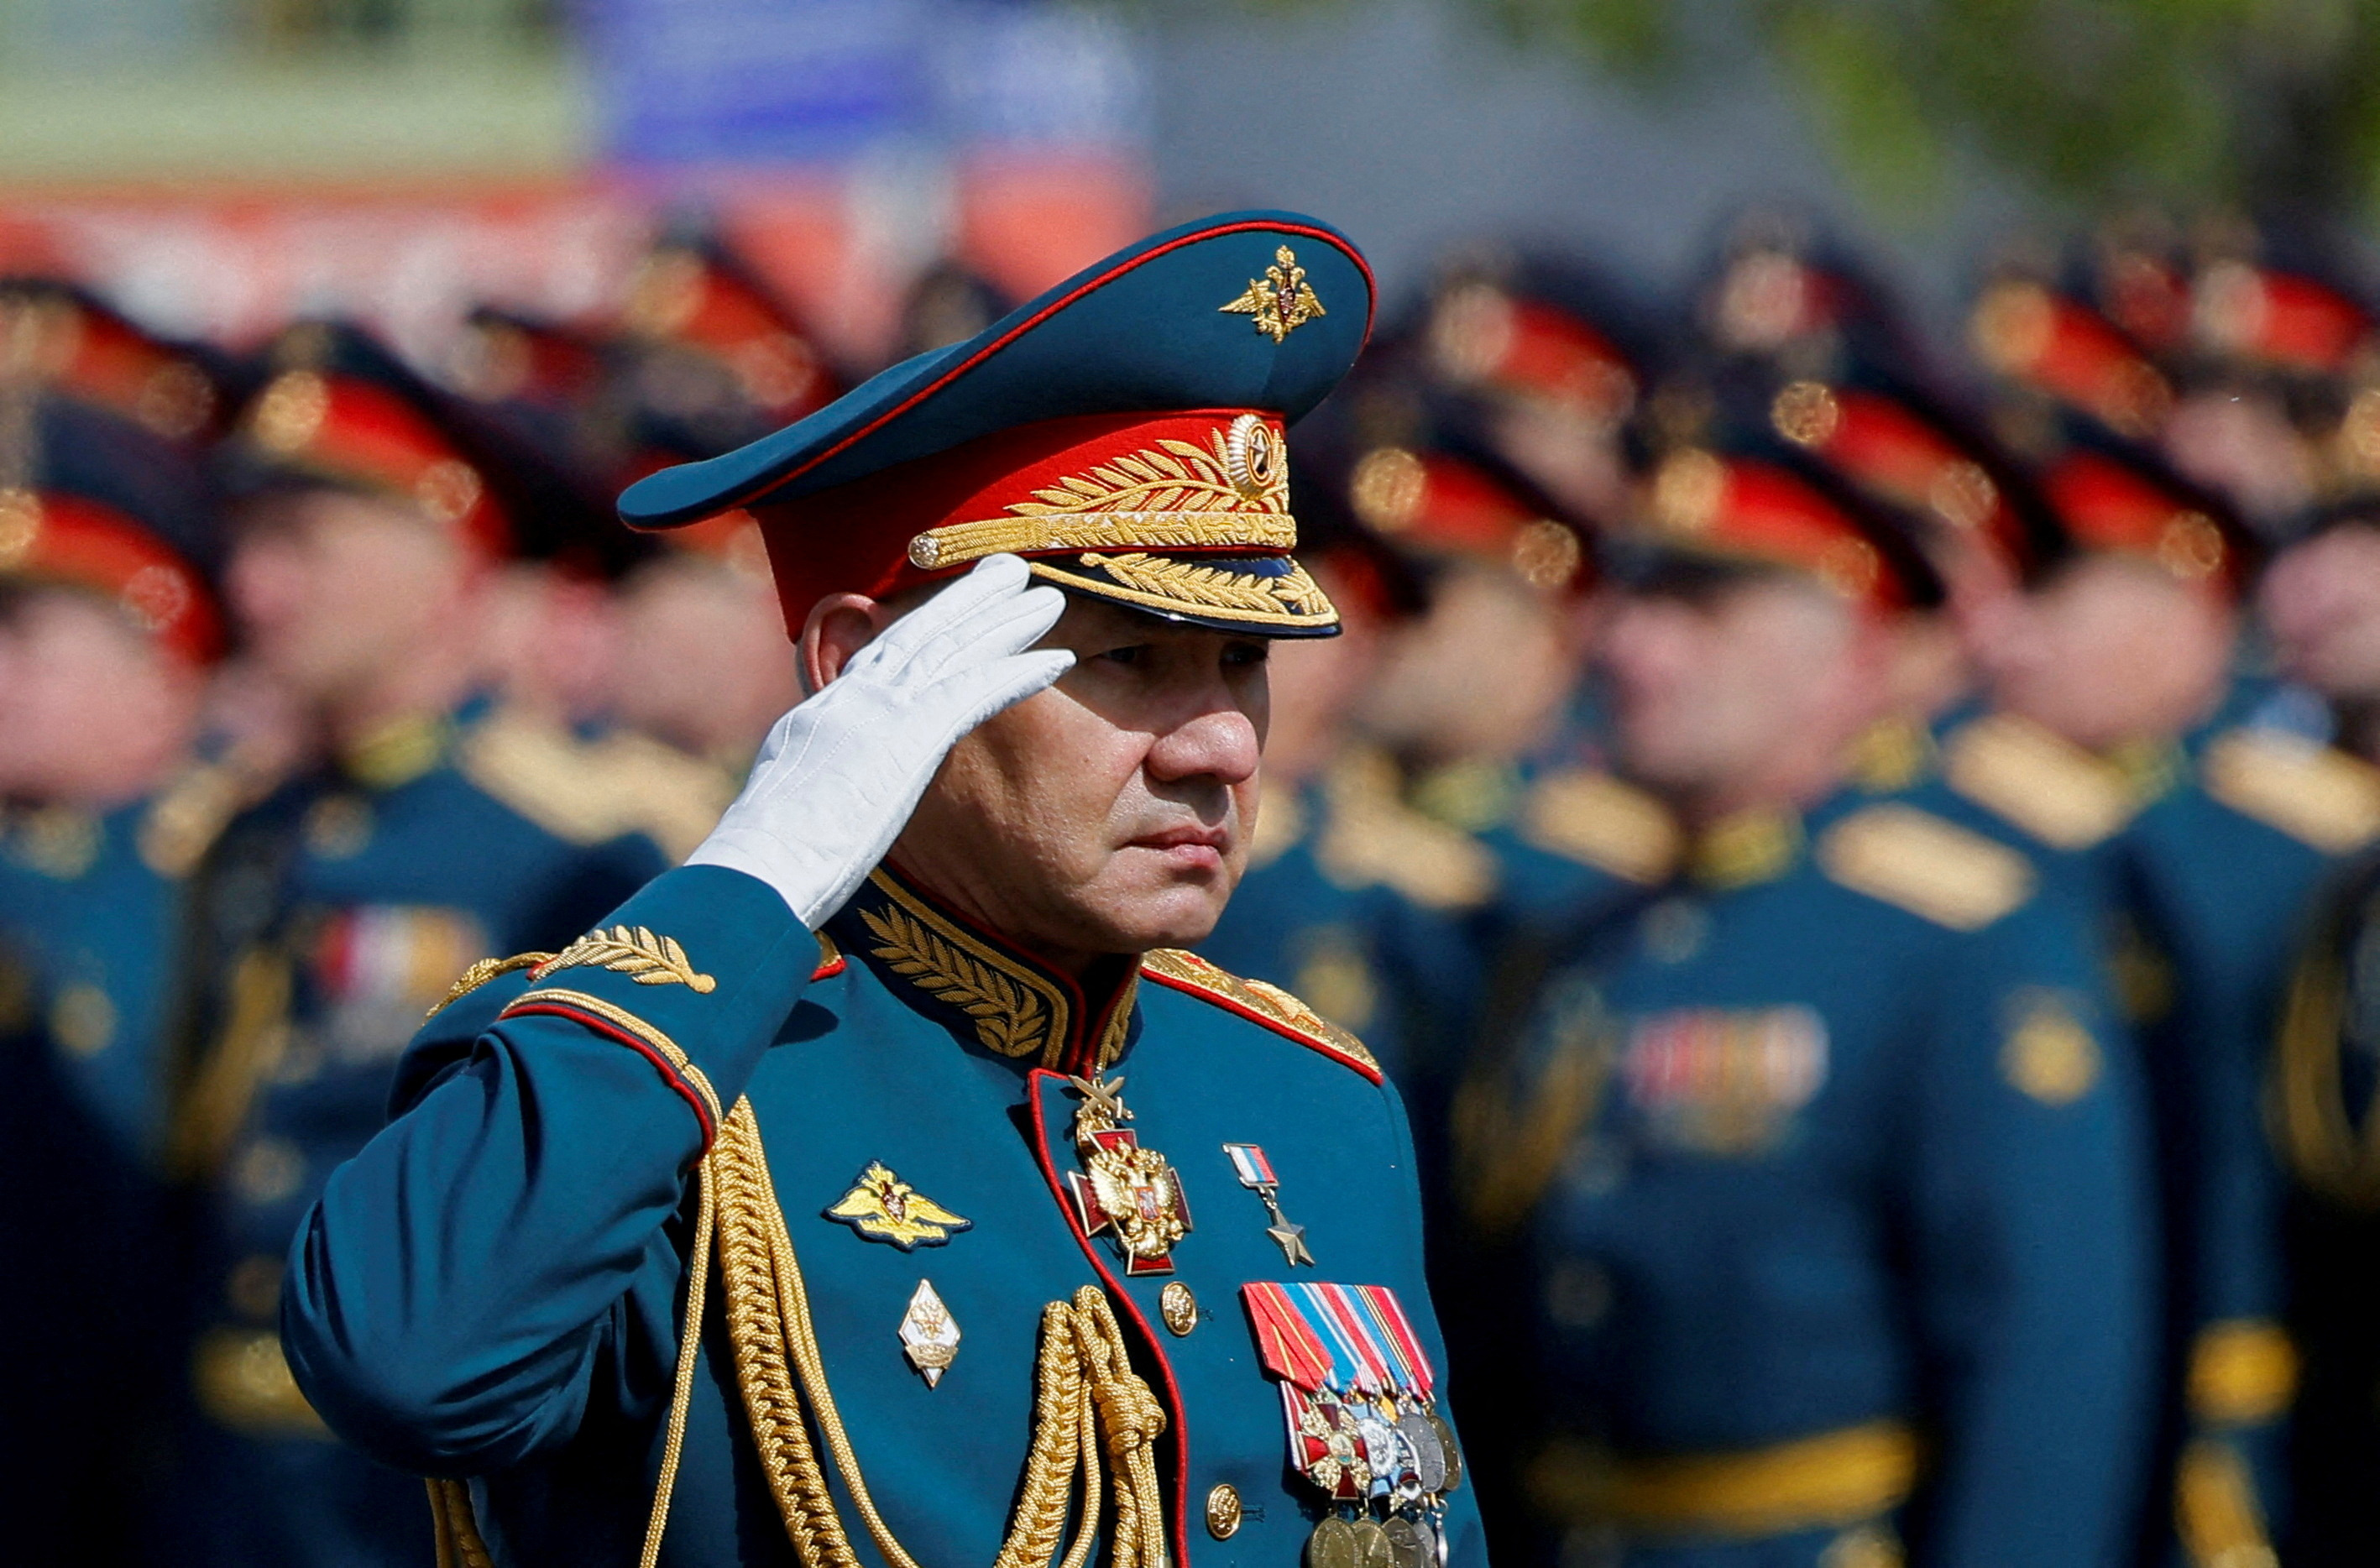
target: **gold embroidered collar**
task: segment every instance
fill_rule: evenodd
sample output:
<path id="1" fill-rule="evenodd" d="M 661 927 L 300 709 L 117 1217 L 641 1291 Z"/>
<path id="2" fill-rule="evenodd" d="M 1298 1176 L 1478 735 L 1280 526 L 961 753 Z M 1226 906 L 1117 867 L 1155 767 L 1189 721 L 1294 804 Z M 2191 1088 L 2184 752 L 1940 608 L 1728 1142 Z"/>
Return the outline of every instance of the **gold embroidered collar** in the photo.
<path id="1" fill-rule="evenodd" d="M 1138 963 L 1128 966 L 1112 993 L 1099 1003 L 1087 999 L 1081 984 L 950 912 L 887 867 L 880 867 L 850 902 L 828 925 L 828 931 L 844 953 L 860 954 L 892 989 L 920 991 L 946 1015 L 953 1029 L 995 1054 L 1031 1065 L 1076 1074 L 1108 1069 L 1124 1054 L 1135 1012 Z"/>

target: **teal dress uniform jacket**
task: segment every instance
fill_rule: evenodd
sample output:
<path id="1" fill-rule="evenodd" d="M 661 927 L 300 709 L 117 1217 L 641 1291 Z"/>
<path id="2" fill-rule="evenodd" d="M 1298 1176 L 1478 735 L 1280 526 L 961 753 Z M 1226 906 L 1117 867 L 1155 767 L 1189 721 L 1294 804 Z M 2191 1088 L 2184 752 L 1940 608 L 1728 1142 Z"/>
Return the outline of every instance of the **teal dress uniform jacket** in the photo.
<path id="1" fill-rule="evenodd" d="M 113 1562 L 147 1560 L 160 1543 L 140 1543 L 139 1499 L 154 1493 L 162 1456 L 152 1438 L 168 1404 L 160 1394 L 176 1380 L 183 1301 L 171 1287 L 172 1194 L 164 1176 L 162 1145 L 169 1079 L 171 992 L 187 869 L 216 820 L 202 803 L 213 796 L 199 770 L 184 787 L 102 814 L 55 806 L 0 818 L 0 1052 L 10 1088 L 0 1112 L 0 1187 L 19 1197 L 0 1214 L 0 1248 L 38 1272 L 46 1288 L 8 1291 L 0 1310 L 0 1343 L 15 1347 L 15 1367 L 0 1384 L 0 1426 L 25 1438 L 0 1487 L 0 1501 L 20 1524 L 11 1549 L 26 1562 Z"/>
<path id="2" fill-rule="evenodd" d="M 2011 850 L 1907 804 L 1846 793 L 1805 820 L 1744 819 L 1696 845 L 1688 873 L 1578 930 L 1555 948 L 1524 1024 L 1500 1136 L 1473 1157 L 1486 1214 L 1527 1204 L 1512 1295 L 1531 1304 L 1538 1338 L 1525 1363 L 1543 1441 L 1524 1473 L 1538 1514 L 1571 1547 L 1608 1538 L 1631 1564 L 1802 1564 L 1898 1562 L 1896 1532 L 1925 1568 L 2110 1563 L 2128 1551 L 2147 1416 L 2151 1235 L 2135 1064 L 2112 1038 L 2085 911 Z"/>
<path id="3" fill-rule="evenodd" d="M 276 1336 L 280 1275 L 291 1235 L 328 1174 L 379 1131 L 400 1053 L 459 968 L 491 948 L 559 943 L 658 871 L 662 859 L 649 839 L 556 832 L 574 780 L 492 769 L 482 758 L 483 712 L 399 724 L 341 764 L 289 782 L 226 827 L 192 882 L 203 1053 L 190 1075 L 172 1135 L 176 1157 L 198 1186 L 188 1294 L 197 1321 L 176 1383 L 188 1392 L 176 1489 L 160 1503 L 186 1562 L 411 1565 L 431 1550 L 418 1480 L 370 1463 L 334 1440 L 290 1381 Z"/>
<path id="4" fill-rule="evenodd" d="M 2076 750 L 2006 718 L 1962 718 L 1946 728 L 1941 748 L 1948 795 L 2020 834 L 2050 874 L 2076 878 L 2101 906 L 2116 974 L 2131 1011 L 2147 1072 L 2163 1231 L 2162 1438 L 2146 1524 L 2200 1562 L 2270 1542 L 2289 1528 L 2285 1417 L 2294 1383 L 2294 1355 L 2283 1330 L 2289 1290 L 2283 1258 L 2284 1177 L 2266 1128 L 2271 1048 L 2293 949 L 2306 927 L 2308 905 L 2330 868 L 2380 828 L 2380 774 L 2272 719 L 2289 704 L 2270 682 L 2242 678 L 2210 720 L 2167 751 L 2115 764 Z"/>
<path id="5" fill-rule="evenodd" d="M 880 872 L 814 941 L 769 888 L 735 871 L 692 867 L 662 876 L 552 963 L 490 980 L 436 1015 L 404 1064 L 390 1126 L 334 1176 L 297 1237 L 284 1298 L 284 1333 L 299 1382 L 336 1429 L 391 1465 L 468 1482 L 464 1521 L 498 1563 L 632 1561 L 659 1478 L 674 1476 L 662 1562 L 800 1562 L 778 1500 L 810 1497 L 802 1533 L 845 1538 L 857 1561 L 991 1562 L 1002 1547 L 1047 1406 L 1036 1403 L 1045 1319 L 1087 1295 L 1111 1304 L 1130 1361 L 1160 1412 L 1151 1472 L 1169 1562 L 1295 1562 L 1322 1502 L 1287 1466 L 1283 1408 L 1242 1311 L 1242 1285 L 1297 1278 L 1392 1288 L 1443 1365 L 1423 1284 L 1418 1202 L 1402 1109 L 1366 1053 L 1281 992 L 1244 984 L 1186 954 L 1157 954 L 1091 995 Z M 1119 1073 L 1140 1146 L 1171 1159 L 1193 1228 L 1171 1246 L 1172 1273 L 1137 1273 L 1071 1191 L 1075 1076 Z M 1260 1145 L 1314 1262 L 1292 1268 L 1261 1197 L 1240 1185 L 1225 1144 Z M 924 1282 L 957 1329 L 956 1354 L 930 1382 L 904 1348 Z M 860 1213 L 878 1171 L 937 1223 L 905 1241 Z M 810 1490 L 783 1432 L 818 1428 L 829 1400 L 848 1442 L 815 1451 Z M 1446 1513 L 1452 1563 L 1485 1561 L 1466 1490 Z M 681 1414 L 671 1404 L 690 1286 L 703 1305 Z M 717 1268 L 687 1269 L 701 1254 L 705 1183 L 716 1196 Z M 748 1288 L 755 1236 L 775 1233 L 771 1287 Z M 787 1380 L 809 1346 L 820 1381 Z M 787 1279 L 805 1282 L 803 1313 L 785 1309 Z M 884 1532 L 864 1526 L 863 1484 Z"/>

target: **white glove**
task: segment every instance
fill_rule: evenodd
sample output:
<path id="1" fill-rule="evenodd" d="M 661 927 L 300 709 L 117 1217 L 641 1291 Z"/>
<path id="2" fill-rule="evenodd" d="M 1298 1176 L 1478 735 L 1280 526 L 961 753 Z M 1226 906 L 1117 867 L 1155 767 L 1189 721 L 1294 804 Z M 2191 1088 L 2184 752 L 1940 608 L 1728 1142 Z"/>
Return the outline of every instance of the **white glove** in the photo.
<path id="1" fill-rule="evenodd" d="M 1028 569 L 1018 556 L 997 553 L 901 618 L 851 658 L 835 679 L 782 716 L 766 737 L 743 790 L 686 864 L 720 866 L 747 873 L 775 889 L 805 927 L 814 930 L 844 905 L 891 847 L 952 745 L 979 723 L 1053 683 L 1075 661 L 1065 650 L 1026 651 L 1063 613 L 1063 594 L 1052 587 L 1029 588 Z"/>

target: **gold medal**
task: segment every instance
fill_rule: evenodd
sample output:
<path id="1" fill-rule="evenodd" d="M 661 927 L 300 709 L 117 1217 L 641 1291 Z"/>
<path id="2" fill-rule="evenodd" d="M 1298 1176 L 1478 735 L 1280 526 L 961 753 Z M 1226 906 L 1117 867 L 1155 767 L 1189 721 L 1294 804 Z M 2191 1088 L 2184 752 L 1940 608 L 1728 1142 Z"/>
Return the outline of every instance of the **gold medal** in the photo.
<path id="1" fill-rule="evenodd" d="M 1363 1568 L 1353 1525 L 1333 1514 L 1319 1522 L 1309 1536 L 1305 1551 L 1305 1568 Z"/>
<path id="2" fill-rule="evenodd" d="M 1394 1552 L 1390 1538 L 1379 1524 L 1368 1518 L 1353 1521 L 1349 1527 L 1353 1535 L 1356 1559 L 1356 1568 L 1397 1568 Z"/>
<path id="3" fill-rule="evenodd" d="M 1394 1568 L 1435 1568 L 1434 1550 L 1427 1541 L 1423 1528 L 1413 1520 L 1402 1516 L 1391 1516 L 1380 1526 L 1389 1543 Z"/>

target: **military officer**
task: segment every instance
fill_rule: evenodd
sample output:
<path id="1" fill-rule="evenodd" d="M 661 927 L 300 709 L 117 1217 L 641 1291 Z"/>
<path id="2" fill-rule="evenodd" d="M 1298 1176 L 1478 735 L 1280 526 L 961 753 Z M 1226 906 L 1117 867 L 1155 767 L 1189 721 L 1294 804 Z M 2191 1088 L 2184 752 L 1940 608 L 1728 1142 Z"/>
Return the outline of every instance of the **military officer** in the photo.
<path id="1" fill-rule="evenodd" d="M 630 520 L 661 527 L 741 503 L 762 520 L 809 695 L 777 724 L 740 798 L 695 856 L 560 951 L 476 966 L 402 1069 L 391 1126 L 332 1178 L 292 1248 L 283 1327 L 299 1383 L 339 1430 L 382 1459 L 426 1474 L 461 1560 L 771 1561 L 1220 1562 L 1482 1562 L 1422 1276 L 1417 1198 L 1399 1101 L 1366 1050 L 1286 993 L 1194 959 L 1244 864 L 1256 800 L 1268 638 L 1329 634 L 1338 614 L 1293 554 L 1281 432 L 1342 376 L 1369 326 L 1371 283 L 1351 243 L 1310 218 L 1239 213 L 1161 233 L 1086 271 L 969 339 L 893 368 L 812 418 L 722 458 L 655 475 L 622 497 Z"/>
<path id="2" fill-rule="evenodd" d="M 18 1355 L 0 1399 L 0 1420 L 25 1437 L 0 1489 L 19 1528 L 11 1550 L 29 1562 L 128 1561 L 137 1549 L 135 1500 L 155 1483 L 158 1390 L 169 1376 L 177 1302 L 164 1279 L 169 1206 L 159 1151 L 169 1085 L 173 971 L 188 870 L 241 796 L 240 772 L 229 762 L 198 760 L 206 673 L 223 647 L 217 543 L 201 474 L 179 450 L 127 419 L 18 385 L 0 393 L 0 428 L 11 428 L 0 485 L 0 1047 L 10 1083 L 0 1141 L 0 1185 L 42 1198 L 9 1204 L 0 1240 L 10 1257 L 38 1260 L 44 1288 L 6 1292 L 0 1336 Z"/>
<path id="3" fill-rule="evenodd" d="M 1747 452 L 1686 448 L 1664 463 L 1647 517 L 1608 553 L 1618 586 L 1598 624 L 1615 760 L 1685 824 L 1680 869 L 1650 891 L 1549 943 L 1508 1049 L 1491 1032 L 1479 1071 L 1500 1112 L 1473 1124 L 1462 1165 L 1475 1223 L 1517 1236 L 1502 1277 L 1536 1331 L 1510 1359 L 1506 1396 L 1536 1413 L 1515 1472 L 1548 1557 L 1645 1564 L 2108 1563 L 2129 1550 L 2133 1477 L 2144 1435 L 2150 1292 L 2149 1219 L 2132 1064 L 2108 1042 L 2105 996 L 2082 912 L 2010 847 L 1852 784 L 1851 744 L 1889 704 L 1890 621 L 1940 589 L 1907 540 L 1837 505 L 1785 465 Z"/>
<path id="4" fill-rule="evenodd" d="M 2272 1029 L 2307 900 L 2336 860 L 2380 833 L 2380 776 L 2301 723 L 2307 703 L 2238 666 L 2240 608 L 2259 551 L 2232 509 L 2136 445 L 2073 423 L 2070 439 L 2046 461 L 2040 480 L 2065 539 L 1974 644 L 1990 710 L 1944 735 L 1943 772 L 1951 787 L 2088 869 L 2119 918 L 2114 956 L 2151 1065 L 2168 1278 L 2163 1431 L 2148 1527 L 2201 1564 L 2271 1550 L 2289 1526 L 2286 1416 L 2298 1384 L 2298 1357 L 2284 1327 L 2283 1180 L 2263 1112 Z M 2114 356 L 2112 331 L 2068 301 L 2056 308 L 2070 341 L 2054 395 L 2077 402 L 2072 387 L 2120 382 L 2114 369 L 2086 375 L 2094 342 Z"/>
<path id="5" fill-rule="evenodd" d="M 2370 1500 L 2380 1475 L 2380 1414 L 2367 1395 L 2380 1381 L 2380 1339 L 2373 1331 L 2380 1286 L 2373 1263 L 2380 1193 L 2367 1151 L 2374 1094 L 2373 1064 L 2380 1059 L 2380 1002 L 2374 991 L 2380 863 L 2368 850 L 2331 876 L 2304 931 L 2280 1027 L 2273 1083 L 2279 1142 L 2292 1183 L 2288 1235 L 2291 1332 L 2304 1367 L 2291 1417 L 2294 1512 L 2289 1560 L 2320 1567 L 2368 1561 L 2380 1543 Z M 2380 689 L 2380 603 L 2374 597 L 2376 531 L 2366 499 L 2328 507 L 2280 553 L 2260 583 L 2260 600 L 2282 669 L 2326 700 L 2338 740 L 2375 760 L 2371 719 Z"/>
<path id="6" fill-rule="evenodd" d="M 195 879 L 191 1051 L 170 1144 L 179 1168 L 203 1195 L 191 1288 L 200 1316 L 181 1378 L 191 1404 L 173 1510 L 180 1552 L 194 1562 L 418 1562 L 430 1548 L 417 1484 L 337 1444 L 289 1380 L 274 1326 L 283 1255 L 292 1227 L 330 1171 L 378 1129 L 395 1058 L 455 966 L 487 946 L 561 942 L 662 864 L 611 791 L 566 768 L 526 762 L 473 697 L 487 576 L 531 523 L 536 496 L 467 415 L 353 330 L 308 324 L 273 346 L 262 387 L 239 415 L 228 596 L 249 659 L 298 709 L 323 758 L 231 823 Z"/>

